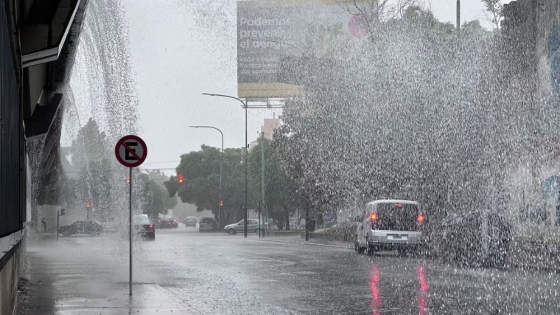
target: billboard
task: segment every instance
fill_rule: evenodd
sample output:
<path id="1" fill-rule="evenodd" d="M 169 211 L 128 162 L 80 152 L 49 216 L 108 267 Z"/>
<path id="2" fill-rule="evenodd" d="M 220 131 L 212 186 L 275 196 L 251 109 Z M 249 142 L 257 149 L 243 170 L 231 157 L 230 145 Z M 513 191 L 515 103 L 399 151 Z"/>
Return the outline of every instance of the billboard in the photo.
<path id="1" fill-rule="evenodd" d="M 320 0 L 301 0 L 297 1 L 283 0 L 237 1 L 237 51 L 238 73 L 238 90 L 239 97 L 286 97 L 299 95 L 303 89 L 292 82 L 286 82 L 280 75 L 281 62 L 286 59 L 293 58 L 300 58 L 311 55 L 315 56 L 338 50 L 349 37 L 361 37 L 360 32 L 356 32 L 354 17 L 346 8 L 337 1 Z"/>

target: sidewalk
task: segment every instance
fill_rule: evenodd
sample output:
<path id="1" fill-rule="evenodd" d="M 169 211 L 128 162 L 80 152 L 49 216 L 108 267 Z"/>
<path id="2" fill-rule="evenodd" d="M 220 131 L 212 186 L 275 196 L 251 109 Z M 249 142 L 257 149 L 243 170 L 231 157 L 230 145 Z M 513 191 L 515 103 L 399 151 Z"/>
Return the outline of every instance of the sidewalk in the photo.
<path id="1" fill-rule="evenodd" d="M 135 275 L 132 298 L 128 294 L 128 260 L 124 259 L 126 255 L 116 257 L 110 253 L 88 248 L 80 244 L 77 238 L 61 238 L 57 241 L 55 235 L 38 235 L 34 232 L 28 239 L 24 270 L 24 274 L 20 281 L 20 290 L 15 314 L 36 315 L 61 314 L 192 314 L 198 313 L 189 307 L 188 303 L 139 273 Z"/>
<path id="2" fill-rule="evenodd" d="M 311 238 L 307 241 L 299 235 L 293 236 L 272 236 L 259 239 L 257 240 L 260 241 L 276 242 L 287 243 L 300 244 L 305 245 L 328 246 L 336 247 L 353 249 L 353 245 L 347 242 L 337 241 L 331 241 L 320 239 Z"/>

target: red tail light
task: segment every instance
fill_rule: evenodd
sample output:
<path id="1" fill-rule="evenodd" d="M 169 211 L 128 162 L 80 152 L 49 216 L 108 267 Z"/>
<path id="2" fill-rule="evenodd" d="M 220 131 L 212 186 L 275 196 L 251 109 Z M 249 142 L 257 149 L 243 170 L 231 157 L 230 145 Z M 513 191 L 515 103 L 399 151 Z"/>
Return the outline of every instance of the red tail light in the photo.
<path id="1" fill-rule="evenodd" d="M 371 224 L 371 230 L 376 229 L 376 224 L 379 217 L 378 218 L 378 214 L 377 212 L 373 212 L 370 214 Z"/>
<path id="2" fill-rule="evenodd" d="M 419 215 L 418 213 L 417 219 L 418 223 L 423 223 L 425 221 L 425 217 L 424 214 L 420 213 Z"/>
<path id="3" fill-rule="evenodd" d="M 152 229 L 153 227 L 153 225 L 151 223 L 149 226 L 149 229 Z"/>

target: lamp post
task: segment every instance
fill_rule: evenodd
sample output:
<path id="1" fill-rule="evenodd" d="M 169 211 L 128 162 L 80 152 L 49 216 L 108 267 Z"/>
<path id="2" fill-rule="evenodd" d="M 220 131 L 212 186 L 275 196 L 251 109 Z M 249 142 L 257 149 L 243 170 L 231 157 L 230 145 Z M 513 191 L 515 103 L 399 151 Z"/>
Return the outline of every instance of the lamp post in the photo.
<path id="1" fill-rule="evenodd" d="M 237 97 L 222 94 L 206 93 L 202 93 L 203 95 L 221 97 L 233 99 L 238 101 L 242 103 L 242 106 L 245 110 L 245 171 L 245 200 L 244 223 L 245 226 L 244 231 L 244 236 L 247 237 L 247 229 L 248 195 L 248 150 L 247 127 L 247 108 L 257 109 L 259 108 L 263 109 L 282 108 L 282 105 L 272 105 L 268 103 L 265 105 L 261 105 L 255 104 L 257 105 L 248 106 L 247 100 L 243 101 L 243 100 Z"/>
<path id="2" fill-rule="evenodd" d="M 248 160 L 247 125 L 247 103 L 239 98 L 232 96 L 219 94 L 203 93 L 203 95 L 221 97 L 229 98 L 234 99 L 242 103 L 242 106 L 245 110 L 245 157 L 244 155 L 245 163 L 245 203 L 244 208 L 245 206 L 244 213 L 244 237 L 247 238 L 247 222 L 248 200 Z"/>
<path id="3" fill-rule="evenodd" d="M 211 126 L 202 126 L 196 125 L 198 126 L 188 126 L 191 128 L 205 128 L 214 129 L 220 132 L 221 136 L 221 151 L 222 155 L 220 163 L 219 187 L 219 194 L 218 192 L 219 198 L 219 226 L 221 229 L 222 215 L 222 201 L 221 197 L 222 185 L 222 180 L 223 160 L 223 155 L 224 147 L 223 132 L 218 128 Z"/>
<path id="4" fill-rule="evenodd" d="M 461 29 L 460 20 L 460 16 L 461 10 L 460 12 L 461 5 L 460 0 L 457 0 L 456 9 L 456 20 L 457 20 L 456 24 L 458 35 L 460 32 L 460 27 Z"/>

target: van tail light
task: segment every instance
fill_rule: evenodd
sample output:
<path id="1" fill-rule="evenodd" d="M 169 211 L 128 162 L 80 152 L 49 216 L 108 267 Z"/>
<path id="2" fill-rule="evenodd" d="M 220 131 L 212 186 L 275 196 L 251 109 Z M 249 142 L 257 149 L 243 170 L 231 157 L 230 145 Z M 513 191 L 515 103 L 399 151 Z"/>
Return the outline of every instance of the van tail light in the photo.
<path id="1" fill-rule="evenodd" d="M 376 228 L 376 224 L 379 217 L 378 218 L 378 214 L 377 212 L 373 212 L 370 214 L 371 224 L 371 229 L 375 229 Z"/>
<path id="2" fill-rule="evenodd" d="M 149 229 L 153 229 L 153 225 L 151 223 L 149 226 Z"/>
<path id="3" fill-rule="evenodd" d="M 421 214 L 418 214 L 417 218 L 417 222 L 421 224 L 422 223 L 424 223 L 425 219 L 426 219 L 424 214 L 420 213 Z"/>

